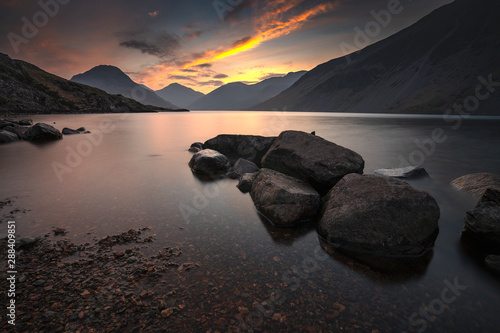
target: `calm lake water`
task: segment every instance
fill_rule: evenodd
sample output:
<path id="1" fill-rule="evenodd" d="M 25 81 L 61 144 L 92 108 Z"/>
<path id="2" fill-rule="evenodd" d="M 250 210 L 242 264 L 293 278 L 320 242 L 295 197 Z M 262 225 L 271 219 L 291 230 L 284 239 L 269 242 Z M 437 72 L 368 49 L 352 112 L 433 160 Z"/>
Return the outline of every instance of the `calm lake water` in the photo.
<path id="1" fill-rule="evenodd" d="M 151 252 L 170 245 L 182 248 L 185 257 L 200 264 L 200 268 L 189 278 L 193 284 L 189 301 L 210 308 L 214 314 L 207 324 L 215 327 L 218 317 L 235 317 L 225 310 L 229 302 L 241 304 L 254 314 L 254 330 L 300 332 L 319 324 L 327 332 L 339 331 L 358 332 L 499 332 L 500 279 L 484 269 L 475 256 L 461 244 L 460 237 L 465 212 L 473 208 L 478 198 L 455 190 L 450 185 L 450 180 L 466 174 L 480 172 L 500 173 L 500 121 L 491 118 L 457 119 L 447 122 L 440 117 L 356 115 L 336 115 L 320 113 L 254 112 L 191 112 L 183 113 L 105 115 L 50 115 L 33 117 L 36 122 L 46 122 L 60 129 L 86 127 L 93 135 L 65 136 L 63 140 L 42 145 L 20 142 L 0 146 L 0 200 L 15 198 L 13 206 L 30 210 L 16 215 L 17 237 L 46 235 L 56 226 L 68 230 L 67 237 L 78 244 L 148 225 L 156 236 Z M 237 181 L 230 179 L 207 183 L 196 179 L 187 165 L 192 155 L 187 150 L 192 142 L 207 140 L 219 134 L 250 134 L 272 136 L 289 129 L 310 132 L 358 152 L 365 159 L 365 173 L 370 174 L 377 168 L 400 167 L 403 160 L 422 164 L 431 176 L 429 180 L 409 181 L 414 186 L 430 192 L 437 200 L 441 208 L 440 229 L 432 258 L 425 271 L 412 276 L 394 276 L 377 273 L 345 257 L 328 255 L 320 247 L 314 225 L 291 229 L 274 228 L 260 219 L 248 194 L 242 194 L 236 187 Z M 444 304 L 442 291 L 455 283 L 465 287 L 454 294 L 445 292 L 445 297 L 454 299 Z M 433 131 L 440 134 L 440 142 L 431 144 Z M 186 322 L 186 332 L 195 331 L 195 323 Z M 1 223 L 0 237 L 7 235 L 6 223 Z"/>

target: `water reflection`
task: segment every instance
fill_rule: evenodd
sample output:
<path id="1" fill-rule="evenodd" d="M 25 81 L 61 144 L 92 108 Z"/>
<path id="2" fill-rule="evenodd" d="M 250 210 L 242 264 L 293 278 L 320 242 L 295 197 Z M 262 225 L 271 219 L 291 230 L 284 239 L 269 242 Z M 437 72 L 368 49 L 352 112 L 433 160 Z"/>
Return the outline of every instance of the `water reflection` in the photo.
<path id="1" fill-rule="evenodd" d="M 264 216 L 258 212 L 257 213 L 259 218 L 269 235 L 271 237 L 275 244 L 289 246 L 293 245 L 296 241 L 306 236 L 311 232 L 315 231 L 315 226 L 313 222 L 308 222 L 292 227 L 279 227 L 272 225 L 268 219 Z"/>

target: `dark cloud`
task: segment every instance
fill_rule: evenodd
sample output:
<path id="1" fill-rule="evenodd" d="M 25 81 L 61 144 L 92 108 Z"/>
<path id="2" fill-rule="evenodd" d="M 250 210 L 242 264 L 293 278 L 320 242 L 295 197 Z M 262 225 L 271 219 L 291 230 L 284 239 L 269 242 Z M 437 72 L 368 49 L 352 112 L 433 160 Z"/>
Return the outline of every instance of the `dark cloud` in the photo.
<path id="1" fill-rule="evenodd" d="M 174 56 L 176 51 L 181 47 L 179 37 L 178 37 L 165 31 L 156 32 L 146 31 L 138 31 L 136 32 L 125 32 L 118 35 L 121 41 L 119 46 L 138 50 L 145 54 L 153 55 L 162 58 Z"/>
<path id="2" fill-rule="evenodd" d="M 197 70 L 189 69 L 183 69 L 180 71 L 190 73 L 194 73 L 198 72 Z"/>
<path id="3" fill-rule="evenodd" d="M 192 40 L 197 38 L 201 36 L 204 32 L 204 31 L 199 30 L 194 32 L 185 34 L 184 37 L 185 38 L 189 40 Z"/>
<path id="4" fill-rule="evenodd" d="M 211 81 L 199 82 L 198 83 L 199 85 L 204 86 L 220 86 L 224 84 L 224 82 L 217 80 L 209 80 Z"/>
<path id="5" fill-rule="evenodd" d="M 243 38 L 242 38 L 234 42 L 233 45 L 234 46 L 236 47 L 237 46 L 244 44 L 249 41 L 252 37 L 253 36 L 248 36 Z"/>
<path id="6" fill-rule="evenodd" d="M 243 15 L 242 14 L 245 10 L 250 9 L 254 11 L 258 11 L 259 0 L 242 0 L 239 4 L 233 7 L 230 7 L 230 9 L 224 13 L 224 17 L 223 18 L 224 20 L 239 21 Z"/>
<path id="7" fill-rule="evenodd" d="M 212 67 L 212 64 L 208 63 L 203 63 L 205 64 L 200 64 L 195 66 L 195 67 L 204 68 L 208 68 Z"/>
<path id="8" fill-rule="evenodd" d="M 229 76 L 225 74 L 218 74 L 212 77 L 216 79 L 221 79 L 226 78 Z"/>

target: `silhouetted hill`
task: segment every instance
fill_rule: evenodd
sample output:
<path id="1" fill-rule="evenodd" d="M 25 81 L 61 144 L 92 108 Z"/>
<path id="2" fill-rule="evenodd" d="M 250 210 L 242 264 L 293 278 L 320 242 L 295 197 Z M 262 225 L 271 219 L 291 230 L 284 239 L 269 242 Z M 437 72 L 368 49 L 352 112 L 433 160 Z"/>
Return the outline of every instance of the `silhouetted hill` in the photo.
<path id="1" fill-rule="evenodd" d="M 301 71 L 297 72 L 289 73 L 286 76 L 269 78 L 258 83 L 250 85 L 240 82 L 235 82 L 224 85 L 220 87 L 189 105 L 189 109 L 208 110 L 245 110 L 278 94 L 289 87 L 299 79 L 307 71 Z"/>
<path id="2" fill-rule="evenodd" d="M 136 83 L 122 71 L 118 68 L 114 66 L 105 65 L 101 65 L 95 67 L 84 73 L 75 75 L 70 79 L 72 81 L 84 84 L 101 89 L 111 94 L 119 94 L 134 99 L 142 104 L 155 106 L 170 109 L 179 109 L 179 107 L 159 97 L 155 92 Z"/>
<path id="3" fill-rule="evenodd" d="M 184 86 L 177 83 L 173 83 L 160 90 L 155 91 L 158 96 L 173 103 L 178 106 L 183 108 L 187 108 L 191 104 L 197 100 L 205 95 L 202 93 L 194 90 L 190 88 Z"/>
<path id="4" fill-rule="evenodd" d="M 497 62 L 500 55 L 500 1 L 486 0 L 480 2 L 469 0 L 458 0 L 434 11 L 411 26 L 385 39 L 346 57 L 338 58 L 322 64 L 311 70 L 291 87 L 275 97 L 252 108 L 258 110 L 280 109 L 306 111 L 365 112 L 394 113 L 419 113 L 442 114 L 456 103 L 462 104 L 468 96 L 474 96 L 479 75 L 486 79 L 492 74 L 493 81 L 500 81 L 500 67 Z M 487 99 L 480 102 L 480 107 L 476 113 L 481 114 L 500 114 L 500 93 L 493 93 Z"/>
<path id="5" fill-rule="evenodd" d="M 8 55 L 0 53 L 0 111 L 12 113 L 92 113 L 97 112 L 101 113 L 114 112 L 118 113 L 127 112 L 153 112 L 151 108 L 128 98 L 108 94 L 102 90 L 70 81 L 49 73 L 29 63 L 19 60 L 13 60 Z"/>

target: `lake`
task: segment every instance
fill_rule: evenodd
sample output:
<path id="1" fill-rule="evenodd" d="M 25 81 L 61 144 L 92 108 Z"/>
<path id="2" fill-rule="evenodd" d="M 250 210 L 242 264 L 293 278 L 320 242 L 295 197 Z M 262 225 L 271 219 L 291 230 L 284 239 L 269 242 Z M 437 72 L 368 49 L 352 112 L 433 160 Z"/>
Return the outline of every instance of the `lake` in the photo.
<path id="1" fill-rule="evenodd" d="M 199 264 L 186 278 L 191 286 L 182 296 L 187 305 L 183 319 L 176 324 L 188 333 L 199 327 L 223 330 L 224 322 L 243 321 L 255 331 L 312 332 L 335 332 L 499 332 L 500 279 L 485 269 L 475 255 L 460 242 L 464 213 L 475 206 L 478 198 L 452 189 L 450 182 L 459 176 L 479 172 L 500 173 L 500 119 L 484 117 L 444 119 L 438 116 L 406 116 L 273 112 L 215 112 L 91 115 L 46 115 L 33 117 L 35 122 L 45 122 L 59 129 L 84 127 L 93 134 L 65 136 L 63 140 L 44 144 L 18 142 L 0 146 L 0 199 L 13 198 L 13 206 L 29 210 L 15 215 L 18 238 L 50 234 L 49 239 L 61 239 L 50 231 L 58 226 L 68 231 L 65 237 L 79 244 L 129 230 L 150 226 L 149 235 L 155 235 L 155 241 L 142 250 L 154 252 L 166 246 L 182 248 L 184 257 Z M 219 134 L 246 134 L 276 136 L 282 131 L 291 129 L 309 132 L 358 152 L 365 159 L 365 173 L 370 174 L 376 169 L 402 166 L 406 163 L 419 163 L 430 173 L 430 179 L 408 181 L 414 186 L 427 191 L 437 200 L 441 210 L 440 229 L 431 260 L 423 272 L 404 276 L 378 273 L 346 257 L 327 254 L 321 247 L 313 225 L 282 229 L 273 227 L 261 220 L 248 194 L 241 193 L 236 187 L 237 180 L 226 179 L 212 182 L 203 182 L 193 175 L 188 166 L 192 154 L 187 151 L 192 142 L 203 142 Z M 6 223 L 2 223 L 1 237 L 7 234 Z M 203 315 L 207 318 L 201 323 L 193 320 Z"/>

